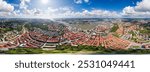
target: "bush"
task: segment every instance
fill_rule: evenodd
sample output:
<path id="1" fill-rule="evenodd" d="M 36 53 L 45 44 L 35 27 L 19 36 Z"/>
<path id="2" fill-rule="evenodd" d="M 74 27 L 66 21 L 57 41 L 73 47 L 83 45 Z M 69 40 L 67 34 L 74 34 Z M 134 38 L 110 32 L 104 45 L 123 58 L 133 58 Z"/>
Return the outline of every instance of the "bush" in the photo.
<path id="1" fill-rule="evenodd" d="M 7 54 L 41 54 L 42 53 L 42 49 L 30 48 L 15 48 L 17 49 L 12 49 L 5 52 Z"/>
<path id="2" fill-rule="evenodd" d="M 119 26 L 116 24 L 111 28 L 110 32 L 116 32 L 118 30 Z"/>

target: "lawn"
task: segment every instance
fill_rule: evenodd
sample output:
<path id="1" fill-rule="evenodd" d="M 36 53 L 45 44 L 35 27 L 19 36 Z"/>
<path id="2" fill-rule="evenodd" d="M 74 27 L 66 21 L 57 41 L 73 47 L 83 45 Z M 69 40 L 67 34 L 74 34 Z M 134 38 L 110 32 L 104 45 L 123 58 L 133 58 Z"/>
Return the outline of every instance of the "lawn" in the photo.
<path id="1" fill-rule="evenodd" d="M 63 49 L 57 50 L 59 49 L 53 50 L 43 50 L 39 48 L 15 48 L 17 49 L 13 49 L 6 51 L 0 51 L 1 54 L 93 54 L 91 55 L 96 54 L 150 54 L 150 50 L 145 50 L 147 49 L 143 50 L 137 50 L 139 49 L 135 50 L 137 49 L 122 50 L 114 50 L 102 48 L 98 48 L 100 49 L 97 48 L 97 50 L 95 49 L 91 50 L 93 49 L 87 49 L 89 48 L 85 49 L 78 49 L 80 50 L 76 49 L 72 50 L 74 49 Z"/>

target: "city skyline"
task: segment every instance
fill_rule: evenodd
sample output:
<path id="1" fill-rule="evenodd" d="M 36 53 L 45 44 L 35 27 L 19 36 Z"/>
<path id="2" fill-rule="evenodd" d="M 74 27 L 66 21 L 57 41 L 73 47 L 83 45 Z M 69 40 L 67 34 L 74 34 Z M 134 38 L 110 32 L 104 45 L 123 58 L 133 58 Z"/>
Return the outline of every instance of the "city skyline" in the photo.
<path id="1" fill-rule="evenodd" d="M 17 18 L 123 18 L 127 17 L 132 18 L 149 18 L 150 16 L 150 9 L 149 0 L 106 0 L 108 1 L 104 0 L 0 0 L 0 17 Z"/>

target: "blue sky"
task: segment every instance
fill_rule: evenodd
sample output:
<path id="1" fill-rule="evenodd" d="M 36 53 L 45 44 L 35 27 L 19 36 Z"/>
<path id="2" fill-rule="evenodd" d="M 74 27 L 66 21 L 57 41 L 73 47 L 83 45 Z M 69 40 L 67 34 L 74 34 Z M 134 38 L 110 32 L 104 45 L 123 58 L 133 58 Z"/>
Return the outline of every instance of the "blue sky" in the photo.
<path id="1" fill-rule="evenodd" d="M 81 0 L 83 2 L 81 3 L 76 3 L 74 2 L 79 0 L 50 0 L 47 2 L 49 3 L 45 5 L 43 4 L 42 4 L 40 0 L 31 0 L 31 3 L 29 3 L 30 8 L 39 8 L 46 7 L 44 8 L 49 7 L 58 7 L 56 8 L 61 7 L 71 7 L 78 11 L 82 11 L 80 10 L 85 9 L 90 10 L 94 8 L 97 9 L 110 10 L 121 11 L 124 7 L 129 6 L 135 6 L 137 2 L 139 2 L 142 0 L 90 0 L 87 2 L 85 2 Z M 19 0 L 6 0 L 7 2 L 13 5 L 14 4 L 19 5 L 17 6 L 15 6 L 15 9 L 19 9 L 18 8 L 20 3 L 22 2 Z"/>
<path id="2" fill-rule="evenodd" d="M 148 2 L 150 3 L 150 0 L 0 0 L 0 17 L 37 17 L 49 18 L 62 17 L 150 17 L 150 6 L 148 3 Z"/>

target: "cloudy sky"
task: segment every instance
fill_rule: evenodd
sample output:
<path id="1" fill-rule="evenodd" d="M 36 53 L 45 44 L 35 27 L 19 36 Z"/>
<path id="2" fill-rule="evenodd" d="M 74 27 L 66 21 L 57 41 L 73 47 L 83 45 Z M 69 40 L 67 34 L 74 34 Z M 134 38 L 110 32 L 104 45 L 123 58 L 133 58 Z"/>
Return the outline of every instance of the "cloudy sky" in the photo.
<path id="1" fill-rule="evenodd" d="M 0 17 L 4 17 L 27 18 L 121 18 L 125 17 L 138 18 L 150 18 L 150 0 L 0 0 Z"/>

